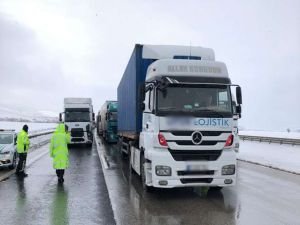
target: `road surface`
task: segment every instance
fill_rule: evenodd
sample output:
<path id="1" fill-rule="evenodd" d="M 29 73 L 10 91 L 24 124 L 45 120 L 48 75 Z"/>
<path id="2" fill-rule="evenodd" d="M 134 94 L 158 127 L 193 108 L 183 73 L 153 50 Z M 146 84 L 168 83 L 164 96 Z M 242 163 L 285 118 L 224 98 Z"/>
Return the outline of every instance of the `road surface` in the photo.
<path id="1" fill-rule="evenodd" d="M 236 187 L 225 188 L 220 192 L 212 192 L 205 188 L 162 190 L 157 191 L 154 193 L 145 193 L 142 189 L 141 183 L 139 177 L 134 173 L 130 173 L 129 168 L 128 159 L 122 158 L 117 147 L 112 145 L 106 145 L 100 149 L 105 154 L 110 168 L 104 171 L 109 192 L 117 223 L 120 224 L 160 224 L 185 225 L 192 224 L 211 225 L 240 224 L 251 225 L 255 224 L 266 225 L 273 225 L 280 224 L 293 225 L 300 224 L 300 176 L 287 173 L 243 162 L 238 162 L 238 181 Z"/>
<path id="2" fill-rule="evenodd" d="M 38 224 L 36 225 L 47 224 L 55 225 L 70 224 L 80 224 L 84 225 L 95 224 L 100 224 L 107 225 L 115 223 L 99 159 L 95 146 L 92 148 L 70 148 L 70 168 L 66 171 L 65 178 L 65 182 L 63 186 L 57 184 L 57 179 L 55 171 L 52 167 L 52 162 L 48 154 L 46 154 L 28 168 L 27 172 L 29 176 L 23 180 L 17 179 L 14 174 L 8 179 L 0 183 L 0 200 L 1 204 L 0 211 L 0 224 L 7 225 L 12 224 L 29 225 Z M 49 145 L 48 144 L 38 151 L 48 151 Z"/>
<path id="3" fill-rule="evenodd" d="M 135 225 L 142 224 L 149 225 L 164 224 L 180 225 L 197 224 L 206 225 L 247 224 L 274 225 L 278 224 L 293 225 L 300 224 L 300 176 L 242 162 L 238 162 L 238 181 L 236 187 L 226 188 L 219 192 L 214 192 L 204 188 L 193 188 L 159 190 L 153 193 L 147 193 L 143 191 L 139 177 L 135 174 L 130 172 L 127 158 L 122 157 L 116 145 L 101 144 L 98 151 L 106 157 L 108 164 L 108 169 L 102 169 L 96 147 L 91 148 L 70 148 L 70 166 L 65 175 L 65 183 L 62 187 L 57 185 L 57 179 L 47 153 L 28 168 L 29 177 L 19 181 L 13 174 L 8 180 L 0 182 L 0 224 L 49 224 L 53 225 L 68 224 L 114 224 Z M 45 145 L 40 151 L 47 151 L 49 145 Z"/>

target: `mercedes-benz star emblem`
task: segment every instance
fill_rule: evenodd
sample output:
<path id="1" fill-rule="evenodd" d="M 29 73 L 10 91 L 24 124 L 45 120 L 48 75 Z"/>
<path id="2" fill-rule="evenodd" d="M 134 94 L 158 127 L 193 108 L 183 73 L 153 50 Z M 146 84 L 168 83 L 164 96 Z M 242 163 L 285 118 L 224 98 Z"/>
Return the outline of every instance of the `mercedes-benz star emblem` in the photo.
<path id="1" fill-rule="evenodd" d="M 196 131 L 194 132 L 193 132 L 192 136 L 192 140 L 193 144 L 197 145 L 201 144 L 202 140 L 202 136 L 201 132 L 197 131 Z"/>

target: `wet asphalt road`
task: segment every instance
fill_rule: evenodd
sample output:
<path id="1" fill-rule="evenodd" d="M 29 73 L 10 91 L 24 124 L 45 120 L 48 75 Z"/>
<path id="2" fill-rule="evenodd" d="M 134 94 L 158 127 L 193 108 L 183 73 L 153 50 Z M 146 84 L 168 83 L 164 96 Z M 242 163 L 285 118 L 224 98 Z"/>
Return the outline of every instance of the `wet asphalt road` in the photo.
<path id="1" fill-rule="evenodd" d="M 102 170 L 96 148 L 70 148 L 70 167 L 66 172 L 64 186 L 57 185 L 57 178 L 53 169 L 51 160 L 47 154 L 31 165 L 28 169 L 29 177 L 19 181 L 14 175 L 7 180 L 0 182 L 0 224 L 53 224 L 57 225 L 66 224 L 115 224 L 114 216 L 118 224 L 134 225 L 143 224 L 148 225 L 152 224 L 197 225 L 254 224 L 264 225 L 270 224 L 274 225 L 279 224 L 295 225 L 300 224 L 300 176 L 295 175 L 247 163 L 239 162 L 238 167 L 238 179 L 237 186 L 224 189 L 220 192 L 213 192 L 205 188 L 194 188 L 158 190 L 154 193 L 147 193 L 143 191 L 139 177 L 135 174 L 130 172 L 127 159 L 122 157 L 116 145 L 101 144 L 99 153 L 104 153 L 109 163 L 109 168 Z M 42 147 L 47 151 L 48 145 Z"/>
<path id="2" fill-rule="evenodd" d="M 29 176 L 23 180 L 17 179 L 14 174 L 7 180 L 0 182 L 0 224 L 6 225 L 13 224 L 31 224 L 44 224 L 58 225 L 67 224 L 82 224 L 86 225 L 93 224 L 104 224 L 106 225 L 115 224 L 113 214 L 98 155 L 94 145 L 93 148 L 84 147 L 82 148 L 70 148 L 70 167 L 65 174 L 65 182 L 63 186 L 57 184 L 57 179 L 54 168 L 52 170 L 52 162 L 48 154 L 45 155 L 29 167 L 27 171 Z M 42 148 L 49 148 L 48 144 Z"/>
<path id="3" fill-rule="evenodd" d="M 101 151 L 105 154 L 111 168 L 104 171 L 108 188 L 114 211 L 116 220 L 118 224 L 167 224 L 178 225 L 197 224 L 206 225 L 244 224 L 275 225 L 279 224 L 292 225 L 300 224 L 300 176 L 287 173 L 255 165 L 242 162 L 238 162 L 238 181 L 236 187 L 225 188 L 220 192 L 211 191 L 206 188 L 199 188 L 171 189 L 159 190 L 154 193 L 145 193 L 142 189 L 141 183 L 139 177 L 134 173 L 130 173 L 129 168 L 128 160 L 123 158 L 120 154 L 117 146 L 109 145 L 102 145 Z"/>

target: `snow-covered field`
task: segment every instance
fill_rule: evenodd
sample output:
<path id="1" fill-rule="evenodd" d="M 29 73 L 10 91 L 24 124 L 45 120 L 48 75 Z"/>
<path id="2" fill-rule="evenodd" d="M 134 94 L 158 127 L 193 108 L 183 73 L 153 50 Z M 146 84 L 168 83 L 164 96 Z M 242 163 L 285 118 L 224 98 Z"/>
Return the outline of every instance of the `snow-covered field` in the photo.
<path id="1" fill-rule="evenodd" d="M 239 160 L 240 159 L 252 162 L 257 163 L 275 168 L 278 168 L 282 170 L 293 172 L 300 174 L 300 146 L 296 146 L 288 145 L 283 144 L 283 145 L 272 143 L 271 144 L 267 143 L 251 141 L 240 141 L 240 148 L 237 156 Z"/>
<path id="2" fill-rule="evenodd" d="M 54 123 L 41 123 L 23 122 L 6 122 L 0 121 L 0 129 L 13 129 L 17 132 L 19 132 L 22 128 L 24 124 L 27 124 L 29 128 L 29 134 L 35 133 L 38 131 L 40 131 L 48 129 L 54 128 L 58 125 Z"/>
<path id="3" fill-rule="evenodd" d="M 241 135 L 256 136 L 269 137 L 282 138 L 299 139 L 300 139 L 300 132 L 285 132 L 261 131 L 248 131 L 244 130 L 246 131 L 239 131 L 240 136 Z"/>
<path id="4" fill-rule="evenodd" d="M 240 140 L 240 148 L 239 152 L 237 156 L 240 159 L 280 169 L 300 174 L 300 146 L 283 145 L 272 143 L 271 144 L 267 143 L 251 141 L 244 141 Z M 240 131 L 239 133 L 242 135 L 248 135 L 269 137 L 292 138 L 300 138 L 300 132 L 281 132 L 259 131 Z M 34 123 L 28 122 L 26 123 L 29 127 L 29 133 L 36 133 L 36 132 L 55 128 L 57 124 L 55 123 Z M 16 132 L 20 131 L 25 122 L 6 122 L 0 121 L 0 129 L 15 129 Z"/>

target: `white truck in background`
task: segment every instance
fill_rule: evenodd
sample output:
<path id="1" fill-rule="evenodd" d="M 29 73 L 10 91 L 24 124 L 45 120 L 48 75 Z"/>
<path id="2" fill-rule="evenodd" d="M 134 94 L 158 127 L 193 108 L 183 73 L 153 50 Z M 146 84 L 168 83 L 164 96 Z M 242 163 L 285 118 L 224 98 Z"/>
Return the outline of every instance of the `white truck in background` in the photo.
<path id="1" fill-rule="evenodd" d="M 71 135 L 71 144 L 87 144 L 91 145 L 93 141 L 93 133 L 92 131 L 94 126 L 94 122 L 95 116 L 93 111 L 92 98 L 64 98 L 64 112 L 59 114 L 59 120 L 65 123 Z"/>

